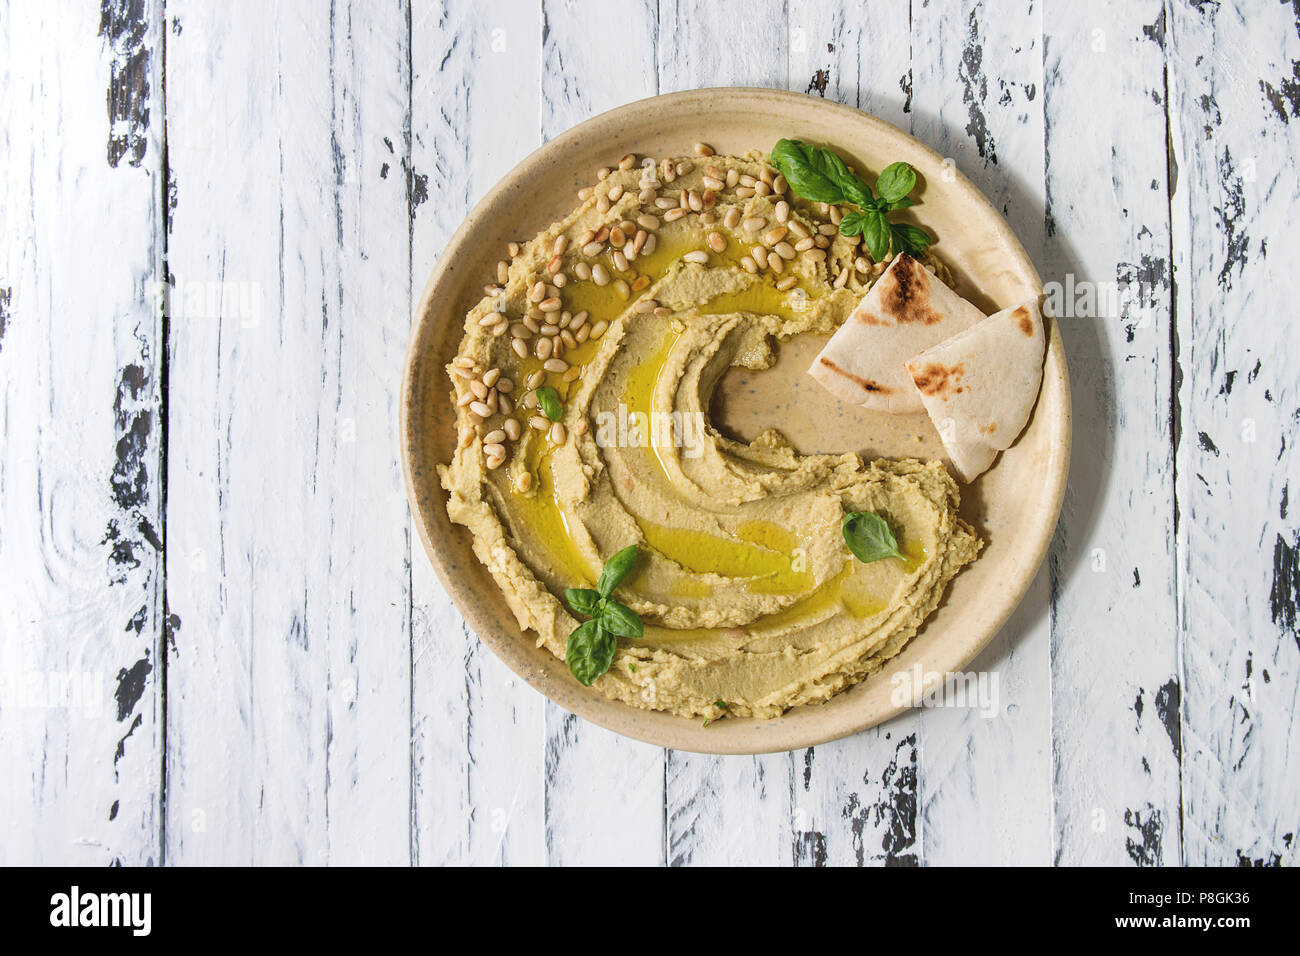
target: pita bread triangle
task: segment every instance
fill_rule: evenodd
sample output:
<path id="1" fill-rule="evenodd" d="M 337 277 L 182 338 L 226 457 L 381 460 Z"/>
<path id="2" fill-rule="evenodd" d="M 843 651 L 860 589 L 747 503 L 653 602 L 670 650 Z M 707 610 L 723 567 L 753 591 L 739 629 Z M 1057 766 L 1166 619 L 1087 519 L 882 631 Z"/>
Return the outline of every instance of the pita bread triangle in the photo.
<path id="1" fill-rule="evenodd" d="M 999 452 L 1010 447 L 1024 428 L 1036 401 L 1042 380 L 1045 334 L 1037 297 L 997 313 L 914 356 L 905 366 L 918 396 L 940 434 L 954 468 L 965 482 L 970 482 L 989 467 Z"/>
<path id="2" fill-rule="evenodd" d="M 812 363 L 809 374 L 842 401 L 889 413 L 922 412 L 923 404 L 904 367 L 908 358 L 961 332 L 984 319 L 983 312 L 959 296 L 908 254 L 897 255 Z"/>

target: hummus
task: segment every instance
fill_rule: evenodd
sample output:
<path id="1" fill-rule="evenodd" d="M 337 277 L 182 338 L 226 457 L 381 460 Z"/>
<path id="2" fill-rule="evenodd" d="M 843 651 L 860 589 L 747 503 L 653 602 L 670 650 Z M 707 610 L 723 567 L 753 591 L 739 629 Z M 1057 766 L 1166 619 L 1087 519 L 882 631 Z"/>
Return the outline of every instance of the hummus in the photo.
<path id="1" fill-rule="evenodd" d="M 958 488 L 941 462 L 862 460 L 855 454 L 800 455 L 774 430 L 744 444 L 719 432 L 707 418 L 711 393 L 729 367 L 764 369 L 775 360 L 775 344 L 798 333 L 833 333 L 881 271 L 852 238 L 838 235 L 838 211 L 795 198 L 759 155 L 623 163 L 581 196 L 578 208 L 514 252 L 468 317 L 451 376 L 461 442 L 451 464 L 440 468 L 452 519 L 472 531 L 475 554 L 492 572 L 521 626 L 562 660 L 568 636 L 581 622 L 562 601 L 566 587 L 593 587 L 607 558 L 632 543 L 641 557 L 616 594 L 645 624 L 643 638 L 620 639 L 613 666 L 592 686 L 631 705 L 689 716 L 776 716 L 794 705 L 823 700 L 877 670 L 906 644 L 939 602 L 950 579 L 979 552 L 979 538 L 957 515 Z M 862 563 L 849 554 L 840 525 L 848 511 L 873 511 L 888 519 L 906 558 Z M 555 425 L 542 414 L 537 387 L 552 387 L 563 404 Z"/>

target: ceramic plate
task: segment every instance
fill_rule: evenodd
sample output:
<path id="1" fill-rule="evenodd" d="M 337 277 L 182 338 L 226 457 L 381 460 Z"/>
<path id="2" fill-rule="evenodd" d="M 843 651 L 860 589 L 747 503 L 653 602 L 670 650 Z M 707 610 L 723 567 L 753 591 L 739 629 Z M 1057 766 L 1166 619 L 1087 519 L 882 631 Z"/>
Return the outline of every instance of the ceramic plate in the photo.
<path id="1" fill-rule="evenodd" d="M 832 145 L 857 169 L 877 172 L 893 160 L 909 161 L 920 173 L 915 218 L 938 237 L 934 251 L 952 268 L 962 294 L 990 313 L 1042 291 L 1031 261 L 1001 216 L 974 187 L 932 150 L 889 124 L 851 108 L 799 94 L 759 89 L 709 89 L 661 96 L 614 109 L 577 126 L 527 157 L 476 206 L 442 253 L 415 312 L 403 383 L 401 439 L 411 509 L 431 561 L 451 597 L 480 638 L 521 678 L 561 706 L 612 731 L 665 747 L 708 753 L 762 753 L 810 746 L 869 728 L 903 710 L 890 675 L 903 671 L 935 676 L 962 670 L 996 633 L 1024 595 L 1047 549 L 1063 498 L 1070 444 L 1070 399 L 1061 337 L 1051 320 L 1042 389 L 1032 419 L 1018 441 L 975 484 L 962 487 L 962 512 L 986 541 L 981 557 L 955 577 L 942 604 L 918 634 L 880 673 L 824 703 L 798 707 L 773 720 L 727 718 L 710 723 L 630 707 L 577 684 L 561 661 L 535 646 L 533 634 L 521 632 L 493 580 L 472 553 L 470 533 L 450 522 L 435 466 L 450 461 L 456 440 L 446 367 L 457 350 L 466 313 L 479 299 L 509 241 L 533 236 L 577 205 L 576 190 L 593 182 L 595 170 L 630 152 L 643 156 L 690 155 L 695 142 L 706 141 L 722 154 L 769 149 L 781 136 Z M 878 418 L 839 403 L 803 375 L 820 342 L 795 340 L 783 346 L 777 367 L 761 373 L 732 372 L 723 382 L 711 412 L 723 429 L 746 439 L 766 425 L 778 426 L 800 450 L 943 458 L 939 437 L 924 416 L 902 420 Z M 749 386 L 762 375 L 761 391 Z"/>

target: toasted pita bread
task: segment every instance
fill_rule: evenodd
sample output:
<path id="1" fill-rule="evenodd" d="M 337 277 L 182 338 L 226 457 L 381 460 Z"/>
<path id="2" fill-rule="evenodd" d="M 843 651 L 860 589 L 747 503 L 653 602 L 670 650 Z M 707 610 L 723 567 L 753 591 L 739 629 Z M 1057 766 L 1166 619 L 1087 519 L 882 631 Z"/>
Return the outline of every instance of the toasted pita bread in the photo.
<path id="1" fill-rule="evenodd" d="M 816 381 L 843 401 L 890 413 L 922 412 L 924 406 L 904 367 L 908 358 L 984 320 L 984 314 L 949 288 L 906 253 L 896 257 L 813 362 L 810 373 Z"/>
<path id="2" fill-rule="evenodd" d="M 1037 297 L 997 313 L 915 356 L 905 365 L 919 397 L 940 434 L 955 470 L 968 483 L 988 468 L 999 452 L 1011 446 L 1026 424 L 1039 393 L 1042 376 L 1045 335 Z"/>

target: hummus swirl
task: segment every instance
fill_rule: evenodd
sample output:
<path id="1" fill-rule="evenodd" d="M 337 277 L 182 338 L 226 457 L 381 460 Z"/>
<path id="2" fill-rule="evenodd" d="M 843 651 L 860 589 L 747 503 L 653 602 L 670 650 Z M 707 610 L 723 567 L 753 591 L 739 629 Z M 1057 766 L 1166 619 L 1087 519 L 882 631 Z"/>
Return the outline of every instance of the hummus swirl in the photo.
<path id="1" fill-rule="evenodd" d="M 612 668 L 592 686 L 631 705 L 691 716 L 776 716 L 792 706 L 825 699 L 876 671 L 905 645 L 940 601 L 948 582 L 980 550 L 979 538 L 957 515 L 958 487 L 940 462 L 864 460 L 854 454 L 800 455 L 773 429 L 746 443 L 727 437 L 710 423 L 708 409 L 716 385 L 729 368 L 767 369 L 775 360 L 775 344 L 796 334 L 833 332 L 872 282 L 873 270 L 854 238 L 838 235 L 824 208 L 772 190 L 772 171 L 752 155 L 666 160 L 662 166 L 614 171 L 573 212 L 521 247 L 498 284 L 470 311 L 451 377 L 462 440 L 451 464 L 439 468 L 451 518 L 472 531 L 475 553 L 493 574 L 521 626 L 561 660 L 569 633 L 581 623 L 562 602 L 566 587 L 592 587 L 606 558 L 631 543 L 639 546 L 640 560 L 617 594 L 646 624 L 642 639 L 620 639 Z M 839 526 L 848 511 L 873 511 L 887 518 L 906 557 L 864 564 L 848 552 Z M 539 416 L 535 387 L 553 387 L 564 403 L 560 432 Z M 487 402 L 467 401 L 472 392 L 489 392 Z"/>

